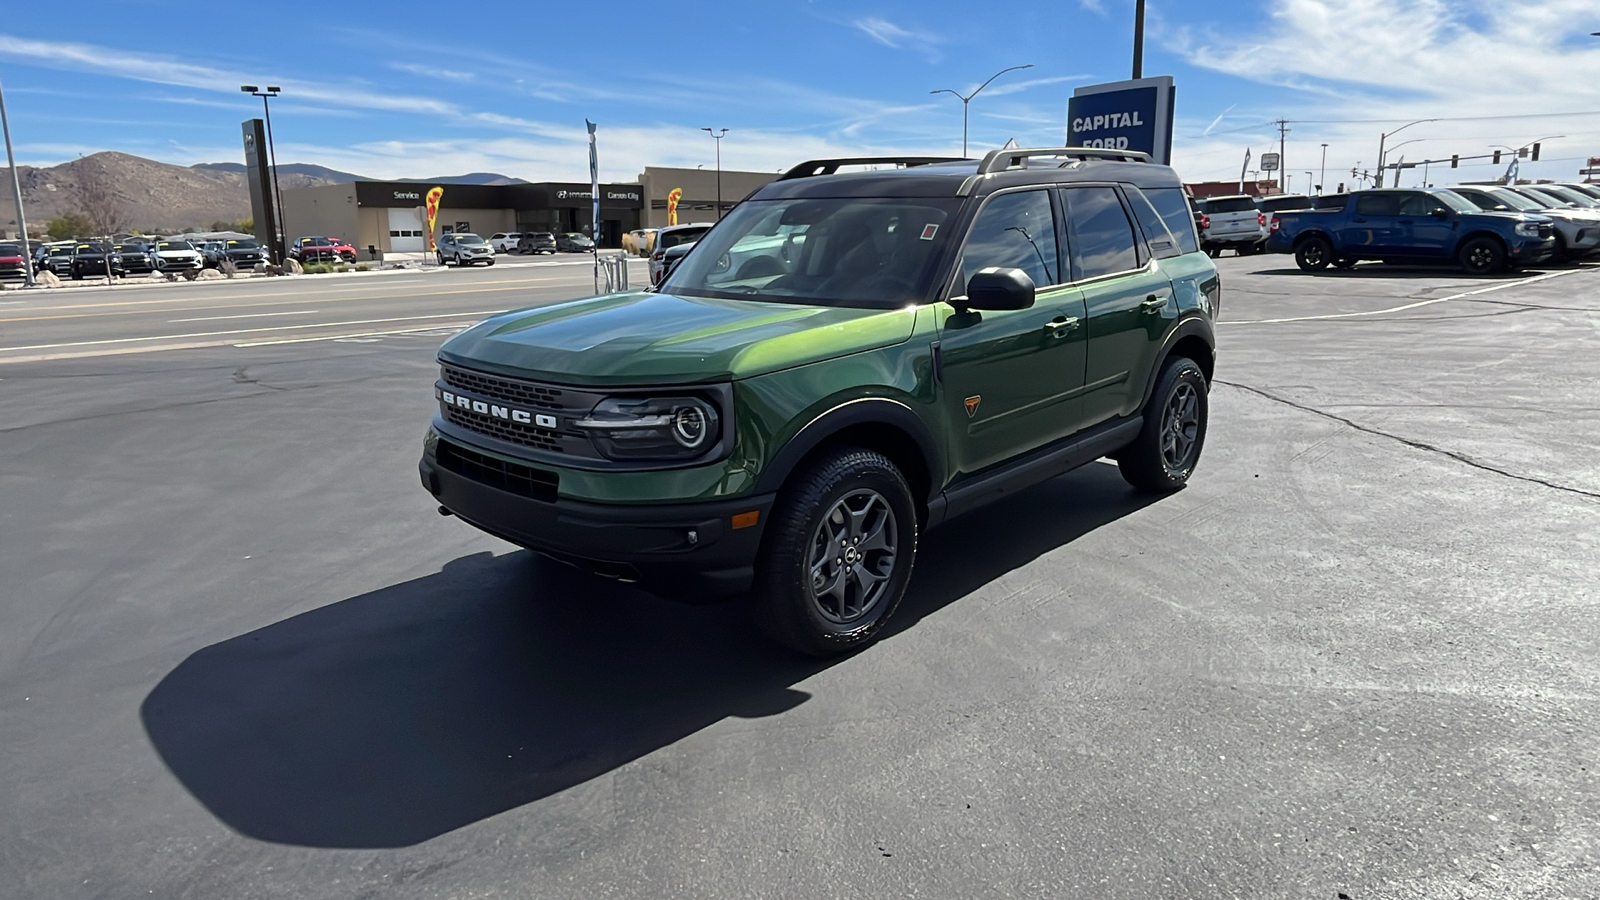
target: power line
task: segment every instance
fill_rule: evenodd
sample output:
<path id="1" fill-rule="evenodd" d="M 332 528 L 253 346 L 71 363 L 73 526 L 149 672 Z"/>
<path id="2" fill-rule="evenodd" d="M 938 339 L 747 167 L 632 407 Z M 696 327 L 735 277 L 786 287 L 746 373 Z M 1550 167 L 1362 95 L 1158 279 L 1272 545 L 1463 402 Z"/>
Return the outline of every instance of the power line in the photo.
<path id="1" fill-rule="evenodd" d="M 1434 117 L 1432 121 L 1484 121 L 1510 119 L 1600 115 L 1600 110 L 1548 113 L 1513 114 L 1488 116 L 1470 116 Z M 1406 120 L 1398 118 L 1379 119 L 1313 120 L 1289 120 L 1295 124 L 1376 124 Z"/>

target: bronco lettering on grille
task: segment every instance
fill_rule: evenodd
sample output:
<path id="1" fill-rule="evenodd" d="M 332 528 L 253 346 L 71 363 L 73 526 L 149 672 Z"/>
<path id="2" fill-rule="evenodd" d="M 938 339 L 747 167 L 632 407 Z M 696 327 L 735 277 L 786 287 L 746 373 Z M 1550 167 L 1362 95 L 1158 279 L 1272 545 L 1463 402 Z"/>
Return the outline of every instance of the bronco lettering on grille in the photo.
<path id="1" fill-rule="evenodd" d="M 531 413 L 523 410 L 477 400 L 436 387 L 436 397 L 447 405 L 482 415 L 522 424 L 532 424 L 544 428 L 555 429 L 558 424 L 556 417 L 548 415 Z"/>

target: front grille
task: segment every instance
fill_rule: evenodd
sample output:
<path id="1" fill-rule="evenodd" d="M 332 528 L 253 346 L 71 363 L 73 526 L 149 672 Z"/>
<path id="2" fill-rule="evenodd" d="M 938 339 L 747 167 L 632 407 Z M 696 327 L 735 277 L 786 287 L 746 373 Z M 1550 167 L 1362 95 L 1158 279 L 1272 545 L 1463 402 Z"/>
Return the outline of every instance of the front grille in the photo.
<path id="1" fill-rule="evenodd" d="M 551 411 L 562 411 L 569 408 L 562 402 L 565 392 L 561 389 L 491 376 L 449 365 L 442 365 L 443 380 L 446 384 L 490 398 Z"/>
<path id="2" fill-rule="evenodd" d="M 558 474 L 488 456 L 455 444 L 441 438 L 436 445 L 436 459 L 441 468 L 487 486 L 545 502 L 555 502 L 559 481 Z"/>
<path id="3" fill-rule="evenodd" d="M 558 453 L 566 452 L 552 432 L 488 416 L 454 406 L 443 406 L 443 417 L 450 423 L 518 445 Z"/>

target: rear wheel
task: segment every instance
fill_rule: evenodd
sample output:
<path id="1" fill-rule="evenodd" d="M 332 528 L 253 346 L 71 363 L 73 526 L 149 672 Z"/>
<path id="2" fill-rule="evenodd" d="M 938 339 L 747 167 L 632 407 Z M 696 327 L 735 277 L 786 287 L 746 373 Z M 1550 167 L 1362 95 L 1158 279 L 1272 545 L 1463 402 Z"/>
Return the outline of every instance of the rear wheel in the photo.
<path id="1" fill-rule="evenodd" d="M 758 623 L 772 639 L 798 652 L 818 656 L 836 655 L 873 641 L 893 613 L 905 592 L 916 552 L 918 525 L 909 485 L 892 460 L 874 451 L 847 447 L 830 453 L 796 474 L 776 506 L 758 561 L 752 609 Z"/>
<path id="2" fill-rule="evenodd" d="M 1197 363 L 1186 357 L 1174 356 L 1165 363 L 1144 412 L 1144 422 L 1138 437 L 1118 455 L 1119 471 L 1129 484 L 1143 491 L 1168 492 L 1182 488 L 1192 474 L 1201 453 L 1207 428 L 1208 400 L 1206 380 Z"/>
<path id="3" fill-rule="evenodd" d="M 1470 274 L 1489 274 L 1497 272 L 1504 268 L 1506 263 L 1506 253 L 1499 241 L 1489 237 L 1476 237 L 1466 242 L 1461 248 L 1458 254 L 1458 260 L 1462 268 Z"/>
<path id="4" fill-rule="evenodd" d="M 1333 257 L 1333 248 L 1326 238 L 1316 235 L 1304 239 L 1294 252 L 1297 265 L 1304 271 L 1314 271 L 1322 269 L 1329 265 Z"/>

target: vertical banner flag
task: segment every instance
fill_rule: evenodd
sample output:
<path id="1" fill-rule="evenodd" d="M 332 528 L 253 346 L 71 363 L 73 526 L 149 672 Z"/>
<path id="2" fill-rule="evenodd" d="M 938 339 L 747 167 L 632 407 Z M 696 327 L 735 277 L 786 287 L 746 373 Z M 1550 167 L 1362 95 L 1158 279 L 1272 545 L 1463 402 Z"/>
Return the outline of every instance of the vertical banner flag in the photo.
<path id="1" fill-rule="evenodd" d="M 1239 193 L 1244 193 L 1244 186 L 1251 157 L 1251 150 L 1247 147 L 1239 179 Z"/>
<path id="2" fill-rule="evenodd" d="M 1516 186 L 1520 168 L 1519 165 L 1519 156 L 1513 155 L 1507 170 L 1505 177 L 1507 185 Z"/>
<path id="3" fill-rule="evenodd" d="M 680 188 L 674 188 L 669 193 L 667 199 L 667 226 L 673 226 L 678 224 L 677 208 L 684 191 Z"/>
<path id="4" fill-rule="evenodd" d="M 437 250 L 435 235 L 435 226 L 440 202 L 444 188 L 435 186 L 426 193 L 427 243 L 427 248 L 430 252 Z"/>
<path id="5" fill-rule="evenodd" d="M 594 277 L 596 294 L 599 292 L 599 277 L 598 246 L 601 238 L 600 201 L 596 136 L 596 124 L 585 119 L 589 137 L 589 156 L 591 175 L 592 217 L 591 237 L 593 242 L 592 249 L 594 256 Z"/>

